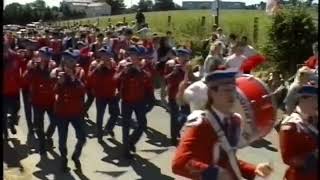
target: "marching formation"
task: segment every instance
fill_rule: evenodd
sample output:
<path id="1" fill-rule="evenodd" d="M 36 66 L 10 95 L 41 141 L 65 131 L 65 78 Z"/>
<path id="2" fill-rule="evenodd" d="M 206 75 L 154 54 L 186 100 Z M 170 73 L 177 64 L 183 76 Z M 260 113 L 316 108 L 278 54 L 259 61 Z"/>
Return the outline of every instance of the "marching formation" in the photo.
<path id="1" fill-rule="evenodd" d="M 6 32 L 4 36 L 3 56 L 4 78 L 2 94 L 3 98 L 3 138 L 8 141 L 9 133 L 16 134 L 16 128 L 19 124 L 20 92 L 23 98 L 24 109 L 28 130 L 28 136 L 37 135 L 39 142 L 39 152 L 41 156 L 46 156 L 48 148 L 54 147 L 52 136 L 57 130 L 61 163 L 61 170 L 65 172 L 70 170 L 67 157 L 68 151 L 67 142 L 70 123 L 76 132 L 77 143 L 72 158 L 77 169 L 81 170 L 81 152 L 86 143 L 85 120 L 89 120 L 87 111 L 94 105 L 96 109 L 97 141 L 103 144 L 103 136 L 107 134 L 114 138 L 113 129 L 118 121 L 122 127 L 123 158 L 132 159 L 136 149 L 136 145 L 147 127 L 147 114 L 151 112 L 155 105 L 163 107 L 170 115 L 170 135 L 172 146 L 178 146 L 172 162 L 172 169 L 175 174 L 193 179 L 218 179 L 253 179 L 258 176 L 267 178 L 274 169 L 267 163 L 254 165 L 238 159 L 235 155 L 237 149 L 245 146 L 269 133 L 275 124 L 277 107 L 285 110 L 286 116 L 275 126 L 279 133 L 281 155 L 284 161 L 289 167 L 285 175 L 286 180 L 317 179 L 318 145 L 317 146 L 318 131 L 316 127 L 318 120 L 317 86 L 318 60 L 317 44 L 313 45 L 314 55 L 298 70 L 293 83 L 289 86 L 287 95 L 279 100 L 278 95 L 283 89 L 276 89 L 281 85 L 274 84 L 276 75 L 269 81 L 270 89 L 262 82 L 250 74 L 250 71 L 265 61 L 265 58 L 249 45 L 247 36 L 239 37 L 234 34 L 224 35 L 222 28 L 217 27 L 210 38 L 203 42 L 203 49 L 208 52 L 203 54 L 204 60 L 196 69 L 191 61 L 193 55 L 190 45 L 178 45 L 170 31 L 165 35 L 161 36 L 151 31 L 146 24 L 139 25 L 142 29 L 135 31 L 121 22 L 114 27 L 109 27 L 104 32 L 98 28 L 82 27 L 72 31 L 50 28 L 21 30 L 17 32 Z M 45 112 L 48 116 L 50 123 L 46 130 L 44 126 Z M 160 99 L 156 100 L 155 89 L 160 89 Z M 132 130 L 133 112 L 137 125 Z M 109 120 L 105 121 L 107 107 Z M 264 117 L 258 117 L 258 113 L 265 113 Z"/>

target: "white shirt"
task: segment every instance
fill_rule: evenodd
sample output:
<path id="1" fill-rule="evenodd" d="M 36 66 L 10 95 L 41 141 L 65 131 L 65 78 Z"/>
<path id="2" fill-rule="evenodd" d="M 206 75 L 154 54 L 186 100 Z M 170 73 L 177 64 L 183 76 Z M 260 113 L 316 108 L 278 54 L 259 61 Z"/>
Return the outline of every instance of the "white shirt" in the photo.
<path id="1" fill-rule="evenodd" d="M 243 55 L 237 56 L 235 55 L 237 54 L 233 54 L 227 57 L 226 58 L 225 60 L 226 64 L 229 68 L 233 68 L 239 70 L 240 70 L 240 68 L 245 60 L 247 59 L 247 57 Z"/>
<path id="2" fill-rule="evenodd" d="M 212 109 L 217 115 L 220 119 L 219 119 L 221 123 L 225 124 L 227 122 L 224 122 L 224 119 L 228 117 L 228 116 L 223 113 L 212 106 L 211 107 Z"/>
<path id="3" fill-rule="evenodd" d="M 247 57 L 249 57 L 253 56 L 257 54 L 256 50 L 252 47 L 252 46 L 248 45 L 244 47 L 243 55 Z"/>
<path id="4" fill-rule="evenodd" d="M 190 108 L 191 112 L 195 110 L 204 110 L 206 104 L 208 100 L 207 94 L 208 90 L 207 85 L 202 81 L 204 80 L 200 80 L 193 83 L 185 89 L 184 94 L 184 99 L 190 106 Z"/>

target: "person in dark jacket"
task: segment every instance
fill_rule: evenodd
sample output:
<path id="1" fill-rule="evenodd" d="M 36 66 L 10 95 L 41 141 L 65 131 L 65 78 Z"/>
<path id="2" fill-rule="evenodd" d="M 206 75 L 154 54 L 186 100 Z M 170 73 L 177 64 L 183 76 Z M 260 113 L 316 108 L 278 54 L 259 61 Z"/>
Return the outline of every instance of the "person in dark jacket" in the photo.
<path id="1" fill-rule="evenodd" d="M 100 48 L 97 53 L 98 60 L 91 63 L 89 76 L 89 80 L 92 92 L 92 93 L 96 99 L 96 105 L 97 115 L 96 119 L 97 125 L 97 132 L 98 142 L 100 143 L 102 142 L 103 132 L 102 128 L 103 124 L 103 120 L 105 112 L 107 105 L 109 106 L 109 111 L 110 117 L 108 122 L 105 127 L 107 133 L 114 137 L 113 129 L 115 125 L 117 118 L 118 120 L 119 110 L 118 99 L 116 95 L 117 89 L 117 82 L 114 76 L 116 72 L 116 68 L 115 63 L 113 59 L 113 54 L 111 48 L 107 47 Z"/>
<path id="2" fill-rule="evenodd" d="M 121 105 L 121 112 L 123 119 L 122 131 L 123 137 L 124 152 L 124 157 L 130 159 L 134 156 L 129 152 L 135 152 L 135 145 L 141 137 L 147 126 L 146 112 L 151 109 L 154 102 L 154 94 L 150 74 L 141 68 L 140 55 L 141 53 L 138 47 L 134 46 L 130 46 L 127 50 L 129 56 L 124 67 L 114 76 L 119 82 L 119 86 L 120 96 L 122 100 Z M 133 112 L 135 112 L 136 118 L 137 118 L 138 126 L 129 137 L 129 129 L 131 118 Z"/>
<path id="3" fill-rule="evenodd" d="M 52 49 L 47 47 L 42 47 L 39 51 L 39 57 L 34 59 L 30 60 L 28 64 L 28 68 L 23 77 L 24 79 L 29 85 L 31 100 L 34 112 L 34 127 L 40 142 L 39 143 L 40 148 L 39 149 L 41 155 L 45 155 L 46 151 L 45 144 L 47 139 L 49 145 L 53 147 L 53 142 L 52 137 L 55 130 L 56 124 L 53 113 L 54 95 L 53 89 L 56 82 L 50 77 L 51 70 L 56 67 L 56 63 L 52 60 L 50 60 L 52 53 Z M 50 124 L 45 134 L 44 131 L 44 113 L 47 112 L 50 120 Z"/>
<path id="4" fill-rule="evenodd" d="M 62 55 L 62 66 L 55 69 L 51 72 L 51 77 L 56 78 L 57 82 L 54 89 L 55 95 L 56 96 L 54 104 L 54 112 L 57 122 L 58 127 L 59 143 L 59 150 L 61 155 L 62 161 L 62 167 L 61 167 L 63 171 L 69 171 L 67 156 L 67 145 L 68 127 L 70 123 L 71 123 L 75 130 L 77 141 L 78 139 L 72 158 L 74 162 L 77 169 L 81 171 L 81 164 L 79 159 L 84 145 L 86 141 L 85 124 L 83 117 L 84 111 L 84 103 L 85 87 L 83 81 L 84 72 L 82 68 L 76 66 L 77 60 L 79 58 L 80 54 L 78 50 L 68 49 Z"/>

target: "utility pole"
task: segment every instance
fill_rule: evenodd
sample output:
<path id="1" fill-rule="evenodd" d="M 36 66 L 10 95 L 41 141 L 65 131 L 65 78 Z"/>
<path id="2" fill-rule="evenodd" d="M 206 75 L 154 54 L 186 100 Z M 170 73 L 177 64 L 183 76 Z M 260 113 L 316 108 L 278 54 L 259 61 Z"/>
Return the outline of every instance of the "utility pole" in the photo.
<path id="1" fill-rule="evenodd" d="M 216 0 L 217 2 L 217 7 L 216 11 L 217 15 L 217 23 L 216 23 L 219 27 L 219 12 L 220 4 L 220 0 Z"/>

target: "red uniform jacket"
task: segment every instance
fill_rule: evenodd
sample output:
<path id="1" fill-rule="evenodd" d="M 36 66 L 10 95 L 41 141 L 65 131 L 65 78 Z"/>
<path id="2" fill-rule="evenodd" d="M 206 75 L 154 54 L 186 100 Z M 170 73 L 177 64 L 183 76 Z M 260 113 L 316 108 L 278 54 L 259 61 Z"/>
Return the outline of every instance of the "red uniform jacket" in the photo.
<path id="1" fill-rule="evenodd" d="M 181 141 L 178 146 L 176 152 L 175 156 L 172 163 L 172 169 L 173 173 L 189 178 L 196 180 L 201 180 L 202 173 L 210 166 L 218 166 L 223 168 L 227 170 L 233 174 L 232 169 L 226 155 L 223 151 L 220 151 L 220 156 L 216 157 L 214 152 L 214 148 L 217 144 L 218 140 L 216 134 L 209 121 L 209 120 L 203 117 L 199 117 L 196 121 L 191 123 L 186 128 L 182 136 Z M 244 161 L 238 160 L 239 166 L 242 176 L 250 180 L 254 179 L 255 175 L 255 166 Z M 217 162 L 213 160 L 220 157 L 224 157 Z M 232 123 L 238 123 L 236 120 Z"/>
<path id="2" fill-rule="evenodd" d="M 179 63 L 175 62 L 172 62 L 175 60 L 172 60 L 168 61 L 165 67 L 165 72 L 164 70 L 166 83 L 167 84 L 168 96 L 169 100 L 175 100 L 179 88 L 179 84 L 183 81 L 184 77 L 184 72 L 181 70 L 179 70 L 175 72 L 173 72 L 175 68 L 168 64 L 170 64 L 171 63 L 175 65 Z"/>
<path id="3" fill-rule="evenodd" d="M 143 66 L 143 70 L 144 70 L 150 73 L 152 81 L 153 82 L 157 73 L 157 72 L 154 65 L 153 64 L 151 60 L 145 60 L 144 59 L 145 63 Z"/>
<path id="4" fill-rule="evenodd" d="M 44 108 L 52 108 L 54 103 L 54 87 L 56 82 L 55 79 L 51 78 L 50 75 L 51 70 L 56 66 L 55 62 L 51 60 L 48 65 L 48 69 L 44 70 L 36 69 L 30 69 L 25 72 L 24 76 L 24 80 L 28 85 L 30 89 L 31 95 L 31 101 L 34 106 Z M 32 63 L 31 60 L 30 63 Z"/>
<path id="5" fill-rule="evenodd" d="M 91 52 L 89 47 L 85 47 L 81 49 L 80 52 L 80 59 L 79 63 L 80 67 L 82 67 L 84 71 L 86 76 L 88 75 L 88 72 L 92 57 L 92 52 Z"/>
<path id="6" fill-rule="evenodd" d="M 318 147 L 317 140 L 318 136 L 317 138 L 305 129 L 305 125 L 301 119 L 291 116 L 284 120 L 281 127 L 279 137 L 280 135 L 280 145 L 282 158 L 285 164 L 287 164 L 289 167 L 286 172 L 285 176 L 287 180 L 314 180 L 318 179 L 319 164 L 313 165 L 315 167 L 310 167 L 309 159 L 315 158 L 313 154 Z"/>
<path id="7" fill-rule="evenodd" d="M 123 101 L 127 103 L 139 103 L 143 102 L 148 99 L 154 95 L 152 82 L 149 73 L 144 71 L 143 70 L 136 73 L 132 73 L 124 70 L 115 75 L 115 78 L 118 80 L 120 95 Z"/>
<path id="8" fill-rule="evenodd" d="M 77 79 L 75 81 L 68 83 L 60 84 L 56 83 L 55 86 L 54 90 L 55 94 L 54 111 L 55 115 L 60 118 L 69 118 L 80 117 L 83 115 L 84 107 L 84 103 L 85 87 L 83 81 L 83 76 L 84 72 L 81 68 L 77 68 L 76 75 Z M 62 70 L 61 68 L 55 68 L 51 74 L 53 76 L 59 72 L 63 71 Z"/>
<path id="9" fill-rule="evenodd" d="M 19 92 L 21 85 L 21 78 L 19 70 L 20 66 L 20 59 L 14 51 L 9 50 L 8 57 L 3 59 L 4 63 L 3 62 L 4 67 L 3 92 L 2 90 L 3 95 L 8 96 L 13 96 L 11 97 L 19 96 Z"/>
<path id="10" fill-rule="evenodd" d="M 101 68 L 94 67 L 94 68 L 98 68 L 93 71 L 94 72 L 90 72 L 89 77 L 90 86 L 92 90 L 95 97 L 98 98 L 104 98 L 111 99 L 115 97 L 116 96 L 116 92 L 118 85 L 116 80 L 114 77 L 114 76 L 116 72 L 115 68 L 113 68 L 109 70 Z"/>
<path id="11" fill-rule="evenodd" d="M 23 79 L 23 76 L 27 70 L 27 65 L 30 60 L 33 59 L 33 55 L 28 52 L 30 54 L 28 54 L 24 57 L 21 56 L 20 59 L 20 74 Z M 27 89 L 28 87 L 28 82 L 24 81 L 22 81 L 21 88 L 23 89 Z"/>
<path id="12" fill-rule="evenodd" d="M 48 46 L 50 46 L 50 42 L 49 38 L 44 37 L 40 37 L 38 40 L 39 46 L 39 48 L 46 46 L 50 47 Z"/>
<path id="13" fill-rule="evenodd" d="M 315 69 L 318 64 L 318 61 L 315 56 L 311 56 L 310 58 L 309 56 L 309 59 L 305 61 L 305 65 L 312 69 Z"/>
<path id="14" fill-rule="evenodd" d="M 54 39 L 50 40 L 50 48 L 52 48 L 54 56 L 55 55 L 57 55 L 61 53 L 63 48 L 62 43 L 63 42 L 59 39 Z"/>

